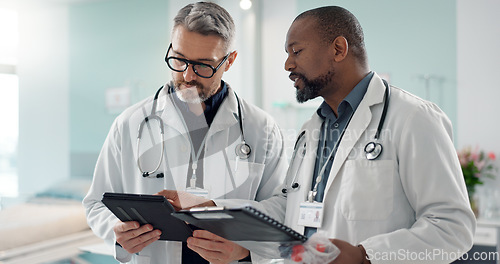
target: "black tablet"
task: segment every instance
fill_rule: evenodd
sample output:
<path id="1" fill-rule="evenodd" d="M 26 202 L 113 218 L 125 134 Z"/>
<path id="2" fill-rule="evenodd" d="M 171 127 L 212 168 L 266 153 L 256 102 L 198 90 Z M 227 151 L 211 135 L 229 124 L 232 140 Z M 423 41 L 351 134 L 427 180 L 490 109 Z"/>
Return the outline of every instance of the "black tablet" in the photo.
<path id="1" fill-rule="evenodd" d="M 114 193 L 110 193 L 106 192 L 103 196 L 102 202 L 107 206 L 110 211 L 122 221 L 137 221 L 142 225 L 147 224 L 151 224 L 154 228 L 163 231 L 159 240 L 180 241 L 186 241 L 192 234 L 191 228 L 183 221 L 176 218 L 171 215 L 175 210 L 171 204 L 162 196 L 156 195 L 136 194 Z"/>
<path id="2" fill-rule="evenodd" d="M 252 207 L 233 208 L 212 207 L 196 208 L 174 212 L 172 215 L 193 225 L 211 232 L 217 235 L 233 241 L 249 241 L 272 242 L 305 242 L 308 238 Z"/>

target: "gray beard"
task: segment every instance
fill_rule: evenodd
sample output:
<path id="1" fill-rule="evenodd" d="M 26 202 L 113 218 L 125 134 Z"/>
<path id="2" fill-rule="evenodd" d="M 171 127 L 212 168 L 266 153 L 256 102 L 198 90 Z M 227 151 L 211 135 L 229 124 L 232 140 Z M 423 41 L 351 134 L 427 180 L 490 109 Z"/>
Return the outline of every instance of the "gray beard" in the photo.
<path id="1" fill-rule="evenodd" d="M 200 96 L 197 91 L 196 88 L 192 88 L 181 90 L 177 87 L 175 87 L 175 91 L 178 98 L 182 101 L 186 103 L 193 104 L 199 104 L 207 100 L 209 98 L 200 97 Z"/>

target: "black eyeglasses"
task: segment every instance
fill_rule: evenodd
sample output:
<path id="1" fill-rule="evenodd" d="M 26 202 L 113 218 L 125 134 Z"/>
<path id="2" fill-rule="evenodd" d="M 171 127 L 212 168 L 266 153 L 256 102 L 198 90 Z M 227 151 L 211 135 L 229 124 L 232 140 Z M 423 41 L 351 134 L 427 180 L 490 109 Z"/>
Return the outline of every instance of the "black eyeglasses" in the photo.
<path id="1" fill-rule="evenodd" d="M 230 54 L 229 52 L 215 68 L 211 65 L 204 63 L 189 60 L 172 56 L 168 56 L 169 52 L 172 48 L 172 44 L 170 44 L 165 59 L 165 61 L 171 70 L 178 72 L 182 72 L 186 71 L 190 64 L 191 65 L 195 74 L 203 78 L 211 78 L 228 58 Z"/>

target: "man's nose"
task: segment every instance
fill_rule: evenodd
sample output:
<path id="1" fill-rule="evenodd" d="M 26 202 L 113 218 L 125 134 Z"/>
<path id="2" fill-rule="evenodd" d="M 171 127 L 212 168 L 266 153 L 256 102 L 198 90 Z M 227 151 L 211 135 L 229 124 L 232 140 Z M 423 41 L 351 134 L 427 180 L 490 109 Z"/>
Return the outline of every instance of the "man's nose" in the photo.
<path id="1" fill-rule="evenodd" d="M 196 79 L 197 76 L 195 72 L 194 71 L 193 65 L 188 65 L 187 69 L 183 72 L 183 76 L 186 82 L 189 82 Z"/>
<path id="2" fill-rule="evenodd" d="M 289 55 L 286 60 L 284 65 L 284 69 L 287 71 L 291 71 L 295 68 L 295 64 L 293 60 Z"/>

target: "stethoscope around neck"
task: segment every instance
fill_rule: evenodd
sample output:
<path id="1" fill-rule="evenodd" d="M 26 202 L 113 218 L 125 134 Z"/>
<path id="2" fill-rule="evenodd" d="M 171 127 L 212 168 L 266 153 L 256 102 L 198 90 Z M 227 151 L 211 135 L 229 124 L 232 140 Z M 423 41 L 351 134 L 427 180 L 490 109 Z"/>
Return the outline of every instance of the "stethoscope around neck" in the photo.
<path id="1" fill-rule="evenodd" d="M 384 97 L 384 105 L 379 123 L 376 132 L 374 136 L 374 140 L 366 144 L 364 150 L 366 158 L 366 159 L 371 160 L 375 160 L 379 157 L 383 150 L 383 148 L 382 144 L 378 142 L 386 116 L 390 98 L 390 89 L 388 84 L 386 80 L 382 79 L 384 80 L 382 80 L 386 88 L 385 90 Z"/>
<path id="2" fill-rule="evenodd" d="M 151 112 L 151 114 L 145 117 L 141 122 L 138 129 L 137 142 L 137 151 L 138 155 L 137 160 L 137 165 L 143 177 L 154 178 L 163 178 L 165 173 L 159 173 L 153 176 L 159 169 L 162 163 L 165 154 L 164 143 L 164 125 L 162 119 L 156 113 L 156 108 L 159 95 L 164 86 L 159 88 L 154 97 Z M 157 120 L 160 130 L 161 149 L 160 153 L 160 157 L 156 166 L 153 170 L 149 171 L 143 170 L 140 160 L 140 142 L 144 126 L 152 120 Z M 251 153 L 251 149 L 250 145 L 246 143 L 244 134 L 242 117 L 241 112 L 240 100 L 236 93 L 234 93 L 237 101 L 238 119 L 242 141 L 236 146 L 235 151 L 238 158 L 243 160 L 248 159 Z"/>
<path id="3" fill-rule="evenodd" d="M 364 150 L 365 156 L 367 160 L 376 160 L 381 154 L 383 150 L 383 146 L 379 141 L 379 139 L 386 116 L 389 103 L 390 99 L 390 89 L 387 81 L 383 79 L 384 87 L 385 85 L 384 101 L 384 105 L 379 123 L 376 132 L 374 136 L 374 140 L 369 142 L 365 145 Z M 299 189 L 300 185 L 297 181 L 297 177 L 298 173 L 296 172 L 294 177 L 291 182 L 290 186 L 285 185 L 281 192 L 285 194 L 290 191 L 294 191 Z M 300 141 L 304 136 L 306 131 L 304 129 L 299 135 L 295 143 L 294 152 L 292 158 L 292 163 L 295 158 L 295 155 L 298 150 L 297 147 L 300 146 Z M 302 158 L 303 160 L 305 153 L 305 143 Z M 337 144 L 342 140 L 340 138 Z M 316 180 L 317 185 L 319 180 Z M 322 171 L 325 169 L 323 167 Z"/>

